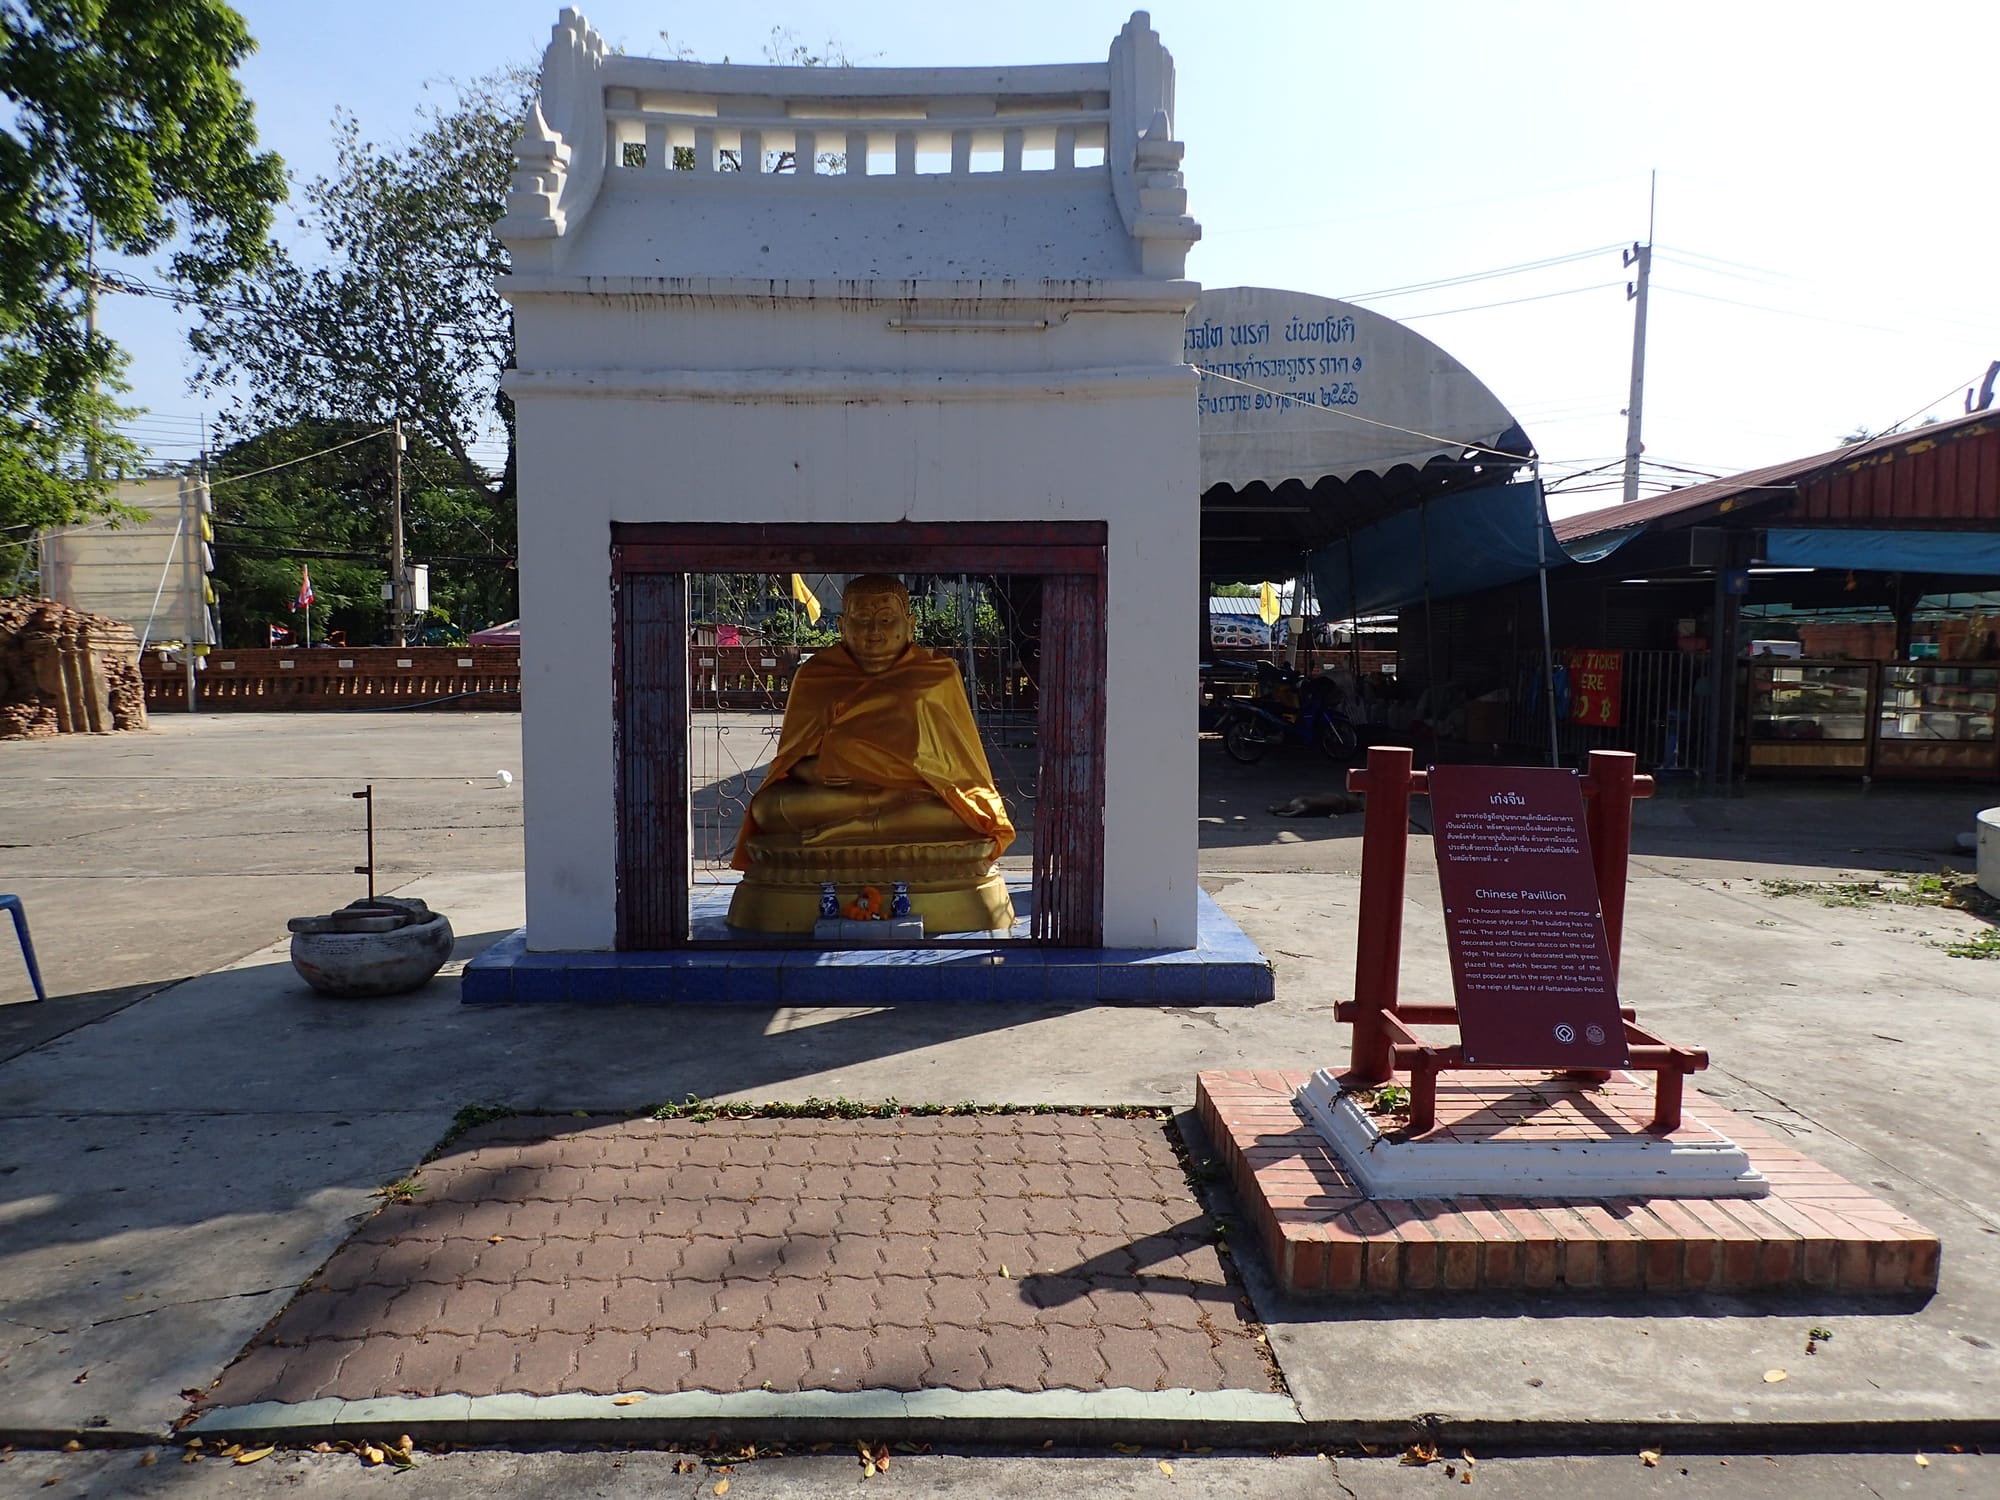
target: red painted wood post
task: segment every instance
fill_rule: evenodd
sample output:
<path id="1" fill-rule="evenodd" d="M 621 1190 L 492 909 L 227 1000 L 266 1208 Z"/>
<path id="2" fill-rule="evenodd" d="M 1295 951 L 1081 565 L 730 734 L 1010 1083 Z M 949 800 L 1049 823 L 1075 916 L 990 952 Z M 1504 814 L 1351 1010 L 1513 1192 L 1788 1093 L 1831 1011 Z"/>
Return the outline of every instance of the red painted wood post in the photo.
<path id="1" fill-rule="evenodd" d="M 1654 778 L 1635 774 L 1637 755 L 1628 751 L 1592 750 L 1582 788 L 1586 798 L 1586 824 L 1611 964 L 1611 977 L 1615 986 L 1619 971 L 1631 840 L 1632 801 L 1652 795 Z"/>
<path id="2" fill-rule="evenodd" d="M 1413 751 L 1405 747 L 1371 746 L 1365 768 L 1348 772 L 1349 790 L 1366 795 L 1354 989 L 1354 998 L 1360 1012 L 1353 1024 L 1349 1075 L 1358 1082 L 1385 1083 L 1393 1074 L 1392 1042 L 1380 1020 L 1382 1012 L 1393 1011 L 1397 1004 Z"/>

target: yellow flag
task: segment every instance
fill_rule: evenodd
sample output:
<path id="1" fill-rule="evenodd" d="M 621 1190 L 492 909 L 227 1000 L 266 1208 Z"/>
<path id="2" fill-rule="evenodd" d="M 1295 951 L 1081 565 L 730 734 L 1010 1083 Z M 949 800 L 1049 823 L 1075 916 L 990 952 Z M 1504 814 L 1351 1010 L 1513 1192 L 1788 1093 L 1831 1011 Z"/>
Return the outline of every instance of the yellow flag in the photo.
<path id="1" fill-rule="evenodd" d="M 793 573 L 791 577 L 792 600 L 805 608 L 810 623 L 817 625 L 821 615 L 821 605 L 819 600 L 807 585 L 801 574 Z"/>
<path id="2" fill-rule="evenodd" d="M 1274 624 L 1280 616 L 1281 611 L 1276 589 L 1273 583 L 1267 581 L 1261 584 L 1258 613 L 1261 619 L 1267 625 Z"/>

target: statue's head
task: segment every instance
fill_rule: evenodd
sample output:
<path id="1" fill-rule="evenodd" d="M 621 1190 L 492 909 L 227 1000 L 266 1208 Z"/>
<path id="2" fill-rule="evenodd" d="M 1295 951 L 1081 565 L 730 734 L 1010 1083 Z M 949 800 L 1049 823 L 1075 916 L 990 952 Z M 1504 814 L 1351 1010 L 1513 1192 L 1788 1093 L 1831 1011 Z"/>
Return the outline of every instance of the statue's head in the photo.
<path id="1" fill-rule="evenodd" d="M 840 626 L 842 640 L 860 668 L 871 675 L 885 671 L 899 659 L 912 642 L 913 626 L 907 587 L 891 575 L 865 575 L 850 581 L 844 592 Z"/>

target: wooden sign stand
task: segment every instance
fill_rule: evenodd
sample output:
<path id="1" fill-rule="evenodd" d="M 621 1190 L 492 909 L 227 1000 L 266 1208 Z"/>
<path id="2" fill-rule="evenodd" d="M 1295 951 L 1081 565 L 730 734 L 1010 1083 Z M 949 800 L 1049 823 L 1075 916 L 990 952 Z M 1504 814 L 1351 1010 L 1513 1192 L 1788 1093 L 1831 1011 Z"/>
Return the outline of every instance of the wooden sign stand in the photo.
<path id="1" fill-rule="evenodd" d="M 1349 771 L 1349 790 L 1366 794 L 1354 999 L 1336 1005 L 1336 1018 L 1353 1026 L 1350 1064 L 1341 1082 L 1359 1087 L 1388 1083 L 1400 1067 L 1411 1076 L 1410 1136 L 1422 1135 L 1436 1126 L 1437 1079 L 1441 1072 L 1474 1070 L 1459 1046 L 1428 1044 L 1410 1029 L 1415 1026 L 1458 1026 L 1461 1015 L 1457 1003 L 1401 1004 L 1398 997 L 1410 797 L 1428 791 L 1428 773 L 1413 770 L 1413 752 L 1405 747 L 1371 746 L 1366 768 Z M 1635 774 L 1636 756 L 1629 752 L 1593 750 L 1581 784 L 1586 806 L 1586 825 L 1614 981 L 1620 957 L 1634 799 L 1652 795 L 1653 778 Z M 1651 1130 L 1664 1136 L 1680 1126 L 1684 1076 L 1708 1067 L 1707 1052 L 1674 1046 L 1638 1026 L 1631 1007 L 1620 1007 L 1631 1070 L 1655 1072 L 1657 1085 Z M 1568 1070 L 1552 1059 L 1549 1070 L 1600 1081 L 1609 1075 Z"/>

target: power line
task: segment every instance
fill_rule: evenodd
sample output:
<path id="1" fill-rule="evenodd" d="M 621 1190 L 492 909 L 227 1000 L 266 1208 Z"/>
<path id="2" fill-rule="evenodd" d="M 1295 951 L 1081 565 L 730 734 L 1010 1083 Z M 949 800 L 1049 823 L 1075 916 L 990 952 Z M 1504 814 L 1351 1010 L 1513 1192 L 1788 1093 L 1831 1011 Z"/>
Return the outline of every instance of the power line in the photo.
<path id="1" fill-rule="evenodd" d="M 270 466 L 245 473 L 225 476 L 211 481 L 211 489 L 227 484 L 239 482 L 307 462 L 353 446 L 394 430 L 385 426 L 348 441 Z"/>
<path id="2" fill-rule="evenodd" d="M 1611 282 L 1541 294 L 1537 294 L 1488 303 L 1437 311 L 1403 315 L 1397 321 L 1405 322 L 1490 309 L 1575 295 L 1621 286 L 1623 282 Z"/>
<path id="3" fill-rule="evenodd" d="M 1506 452 L 1461 439 L 1449 438 L 1365 417 L 1342 409 L 1312 406 L 1302 408 L 1309 412 L 1320 413 L 1423 439 L 1428 442 L 1520 463 L 1526 463 L 1532 455 Z M 1296 402 L 1294 393 L 1261 386 L 1209 369 L 1200 369 L 1202 379 L 1211 378 Z"/>
<path id="4" fill-rule="evenodd" d="M 1339 300 L 1359 303 L 1460 285 L 1548 268 L 1578 261 L 1619 249 L 1619 245 L 1608 245 L 1509 266 L 1346 296 Z"/>
<path id="5" fill-rule="evenodd" d="M 1879 332 L 1900 337 L 1917 337 L 1907 328 L 1895 328 L 1781 308 L 1708 294 L 1684 288 L 1655 283 L 1656 289 L 1676 295 L 1769 314 Z"/>
<path id="6" fill-rule="evenodd" d="M 387 569 L 387 562 L 381 553 L 340 549 L 319 549 L 284 547 L 263 543 L 234 543 L 218 542 L 218 547 L 248 556 L 271 558 L 297 558 L 311 560 L 349 561 L 369 564 Z M 497 566 L 510 569 L 518 563 L 516 554 L 496 554 L 486 555 L 433 554 L 426 559 L 427 563 L 446 564 L 461 566 Z"/>

